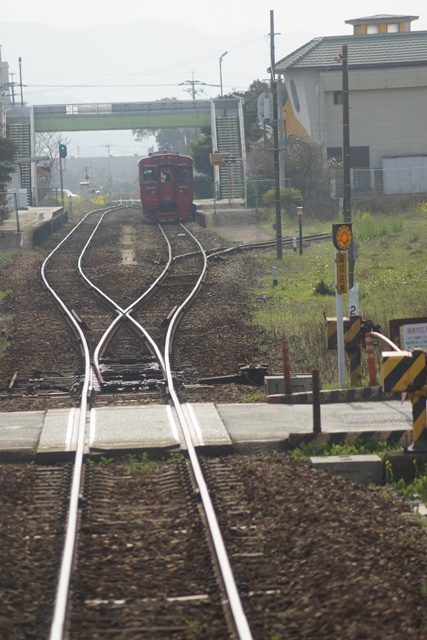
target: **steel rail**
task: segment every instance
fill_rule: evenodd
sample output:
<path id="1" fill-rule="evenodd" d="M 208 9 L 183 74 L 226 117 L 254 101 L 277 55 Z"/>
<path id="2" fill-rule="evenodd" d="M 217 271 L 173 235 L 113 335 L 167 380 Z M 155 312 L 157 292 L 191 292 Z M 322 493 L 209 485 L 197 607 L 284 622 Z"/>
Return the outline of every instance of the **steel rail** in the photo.
<path id="1" fill-rule="evenodd" d="M 204 259 L 202 271 L 193 290 L 176 311 L 172 318 L 166 335 L 165 346 L 166 379 L 171 400 L 175 409 L 185 442 L 194 476 L 200 495 L 203 508 L 222 579 L 229 603 L 233 624 L 240 640 L 254 640 L 243 608 L 215 512 L 206 482 L 204 478 L 192 439 L 188 422 L 175 390 L 170 361 L 170 355 L 173 337 L 176 327 L 179 323 L 182 316 L 199 291 L 207 270 L 207 256 L 198 240 L 186 229 L 187 233 L 193 238 L 200 248 Z"/>
<path id="2" fill-rule="evenodd" d="M 158 226 L 167 244 L 168 254 L 168 260 L 162 272 L 153 282 L 144 293 L 127 307 L 123 308 L 95 285 L 85 273 L 82 264 L 84 256 L 102 222 L 105 215 L 118 209 L 114 208 L 107 211 L 102 215 L 96 226 L 84 247 L 78 261 L 78 269 L 80 274 L 90 288 L 94 290 L 119 314 L 106 330 L 99 341 L 93 355 L 93 365 L 96 376 L 101 384 L 104 382 L 99 362 L 99 360 L 113 337 L 119 328 L 119 324 L 124 320 L 131 323 L 139 336 L 144 340 L 153 356 L 157 358 L 162 369 L 165 370 L 165 366 L 163 357 L 157 345 L 148 333 L 131 315 L 135 307 L 141 304 L 165 278 L 172 262 L 172 251 L 170 243 L 160 224 Z"/>
<path id="3" fill-rule="evenodd" d="M 165 344 L 165 360 L 163 364 L 170 396 L 175 409 L 188 452 L 193 474 L 199 490 L 202 504 L 225 591 L 227 596 L 234 628 L 240 640 L 253 640 L 246 616 L 244 612 L 215 512 L 192 440 L 191 433 L 187 420 L 176 393 L 170 363 L 170 354 L 174 333 L 183 315 L 200 290 L 207 270 L 207 256 L 198 240 L 184 227 L 183 228 L 198 245 L 203 256 L 203 267 L 195 286 L 190 294 L 174 313 L 167 332 Z M 79 499 L 81 488 L 86 426 L 87 407 L 91 378 L 91 369 L 89 349 L 81 328 L 70 312 L 45 279 L 45 266 L 50 258 L 75 230 L 77 226 L 56 248 L 48 257 L 42 267 L 42 277 L 47 287 L 69 318 L 81 342 L 85 357 L 85 381 L 83 386 L 79 420 L 79 429 L 68 515 L 66 536 L 56 596 L 50 636 L 50 640 L 62 640 L 64 636 L 70 583 L 76 543 Z M 120 314 L 111 325 L 117 326 L 124 316 L 143 331 L 145 331 L 130 315 L 135 303 L 125 310 L 115 303 L 110 301 Z M 87 243 L 79 258 L 80 267 L 84 252 L 89 244 Z M 93 287 L 109 302 L 108 297 L 96 287 Z M 92 283 L 85 277 L 86 282 L 92 287 Z M 85 220 L 87 215 L 78 226 Z"/>
<path id="4" fill-rule="evenodd" d="M 46 266 L 51 258 L 85 220 L 90 215 L 95 212 L 89 212 L 73 229 L 46 258 L 41 268 L 41 274 L 44 284 L 67 317 L 80 343 L 84 356 L 84 376 L 79 413 L 77 443 L 74 459 L 73 473 L 68 508 L 66 532 L 56 593 L 49 640 L 62 640 L 65 633 L 65 626 L 68 607 L 69 590 L 76 545 L 79 501 L 83 474 L 83 463 L 88 405 L 88 400 L 91 389 L 91 369 L 89 349 L 83 332 L 79 324 L 61 299 L 49 284 L 46 274 Z"/>
<path id="5" fill-rule="evenodd" d="M 226 253 L 259 248 L 268 248 L 276 246 L 276 240 L 266 241 L 260 242 L 239 244 L 231 247 L 213 250 L 207 252 L 209 258 Z M 328 233 L 322 234 L 311 234 L 303 237 L 303 241 L 309 242 L 311 241 L 332 239 L 332 235 Z M 282 239 L 282 245 L 285 246 L 292 245 L 293 241 L 293 238 L 290 237 Z"/>

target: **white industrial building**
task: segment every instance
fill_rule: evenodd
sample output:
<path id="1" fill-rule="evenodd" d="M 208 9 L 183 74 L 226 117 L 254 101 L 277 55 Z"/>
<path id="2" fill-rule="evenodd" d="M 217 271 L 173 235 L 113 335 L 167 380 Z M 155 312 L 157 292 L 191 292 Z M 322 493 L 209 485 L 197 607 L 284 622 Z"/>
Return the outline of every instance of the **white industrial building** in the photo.
<path id="1" fill-rule="evenodd" d="M 341 55 L 343 46 L 347 46 L 349 102 L 350 156 L 353 197 L 384 194 L 427 193 L 427 31 L 411 31 L 411 24 L 418 16 L 377 15 L 363 18 L 345 21 L 353 26 L 353 35 L 315 38 L 276 63 L 275 72 L 284 76 L 288 97 L 284 110 L 287 136 L 295 136 L 321 145 L 326 158 L 342 159 L 343 124 L 342 90 L 343 86 L 343 67 Z"/>

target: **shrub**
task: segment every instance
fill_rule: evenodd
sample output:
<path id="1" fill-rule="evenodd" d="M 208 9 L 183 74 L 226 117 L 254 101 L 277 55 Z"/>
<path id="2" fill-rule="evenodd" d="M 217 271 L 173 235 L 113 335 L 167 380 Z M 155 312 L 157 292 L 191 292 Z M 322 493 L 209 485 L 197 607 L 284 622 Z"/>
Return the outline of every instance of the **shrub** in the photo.
<path id="1" fill-rule="evenodd" d="M 303 205 L 303 198 L 301 193 L 299 190 L 290 188 L 282 188 L 280 191 L 281 210 L 283 210 L 288 214 L 294 214 L 296 217 L 296 208 Z M 262 197 L 263 204 L 267 207 L 273 208 L 275 205 L 275 189 L 269 189 Z"/>

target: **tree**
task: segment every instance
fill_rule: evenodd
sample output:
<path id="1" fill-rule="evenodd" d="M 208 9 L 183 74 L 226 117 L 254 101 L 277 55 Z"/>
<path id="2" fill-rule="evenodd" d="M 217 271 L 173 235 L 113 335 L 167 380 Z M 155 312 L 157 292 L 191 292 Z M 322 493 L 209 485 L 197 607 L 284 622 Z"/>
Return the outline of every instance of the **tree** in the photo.
<path id="1" fill-rule="evenodd" d="M 0 190 L 4 191 L 7 185 L 10 181 L 12 175 L 15 171 L 15 167 L 14 163 L 17 150 L 15 143 L 8 138 L 0 137 Z"/>
<path id="2" fill-rule="evenodd" d="M 269 141 L 260 140 L 252 144 L 247 156 L 247 197 L 249 206 L 257 206 L 261 200 L 262 195 L 274 186 L 274 159 L 272 149 L 272 143 Z"/>
<path id="3" fill-rule="evenodd" d="M 304 202 L 304 214 L 312 215 L 325 220 L 332 219 L 335 215 L 337 208 L 336 201 L 331 198 L 330 174 L 328 162 L 324 158 L 321 145 L 295 137 L 289 136 L 286 141 L 285 154 L 285 173 L 290 182 L 292 188 L 297 189 L 303 194 Z"/>
<path id="4" fill-rule="evenodd" d="M 0 221 L 4 220 L 8 215 L 7 204 L 7 197 L 5 192 L 12 175 L 15 171 L 15 164 L 14 164 L 17 151 L 15 143 L 8 138 L 0 137 Z"/>
<path id="5" fill-rule="evenodd" d="M 36 134 L 36 156 L 47 156 L 46 160 L 40 161 L 37 165 L 37 181 L 41 200 L 43 200 L 44 196 L 50 192 L 50 185 L 59 165 L 59 143 L 69 144 L 69 140 L 64 138 L 63 134 L 55 132 L 42 132 Z"/>
<path id="6" fill-rule="evenodd" d="M 189 154 L 191 145 L 200 136 L 200 130 L 197 128 L 183 128 L 185 127 L 169 128 L 164 128 L 151 130 L 147 129 L 139 129 L 133 130 L 136 141 L 142 141 L 152 136 L 156 137 L 156 142 L 158 150 L 175 151 L 182 154 Z M 172 98 L 163 98 L 161 102 L 170 102 L 178 100 L 174 97 Z"/>
<path id="7" fill-rule="evenodd" d="M 155 132 L 155 135 L 158 149 L 161 150 L 175 151 L 182 154 L 188 155 L 190 152 L 191 144 L 200 136 L 200 130 L 196 128 L 164 128 Z"/>
<path id="8" fill-rule="evenodd" d="M 191 154 L 193 158 L 195 170 L 213 178 L 213 168 L 210 163 L 210 155 L 212 152 L 212 139 L 210 135 L 202 135 L 196 142 L 191 145 Z"/>
<path id="9" fill-rule="evenodd" d="M 195 142 L 191 146 L 191 154 L 194 162 L 194 166 L 196 173 L 194 177 L 196 197 L 203 198 L 209 198 L 213 197 L 213 191 L 214 173 L 212 165 L 210 163 L 210 154 L 212 151 L 212 139 L 210 134 L 205 133 Z"/>

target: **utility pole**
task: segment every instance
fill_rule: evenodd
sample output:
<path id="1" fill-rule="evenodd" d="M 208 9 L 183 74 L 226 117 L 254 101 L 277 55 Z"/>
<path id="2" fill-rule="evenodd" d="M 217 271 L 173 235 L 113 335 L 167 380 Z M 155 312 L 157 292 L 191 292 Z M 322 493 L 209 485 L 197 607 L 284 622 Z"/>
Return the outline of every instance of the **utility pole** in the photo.
<path id="1" fill-rule="evenodd" d="M 220 94 L 222 98 L 223 96 L 223 90 L 222 71 L 222 61 L 224 57 L 228 54 L 228 51 L 225 51 L 219 58 L 220 79 Z"/>
<path id="2" fill-rule="evenodd" d="M 279 75 L 277 80 L 278 84 L 278 112 L 279 116 L 278 123 L 279 149 L 279 160 L 280 182 L 280 188 L 286 188 L 285 171 L 285 141 L 283 115 L 283 96 L 282 79 L 280 75 Z"/>
<path id="3" fill-rule="evenodd" d="M 343 208 L 344 223 L 352 223 L 351 198 L 351 183 L 350 160 L 350 134 L 349 111 L 349 93 L 348 70 L 348 49 L 347 45 L 343 45 L 340 57 L 342 62 L 342 95 L 343 117 L 343 185 L 344 189 Z M 354 286 L 354 252 L 353 254 L 354 242 L 348 251 L 348 277 L 350 289 Z"/>
<path id="4" fill-rule="evenodd" d="M 15 106 L 15 95 L 14 88 L 15 84 L 13 80 L 14 75 L 15 75 L 14 73 L 10 73 L 11 78 L 11 82 L 9 83 L 8 83 L 11 88 L 12 94 L 12 105 Z"/>
<path id="5" fill-rule="evenodd" d="M 274 160 L 274 173 L 275 195 L 276 227 L 276 250 L 278 259 L 283 259 L 282 238 L 281 210 L 280 201 L 280 177 L 279 154 L 278 102 L 277 89 L 277 82 L 275 78 L 275 71 L 274 22 L 274 11 L 270 10 L 270 40 L 271 62 L 271 90 L 273 98 L 273 117 L 272 126 L 273 130 Z"/>
<path id="6" fill-rule="evenodd" d="M 23 58 L 19 57 L 19 69 L 20 85 L 21 103 L 21 107 L 23 107 L 24 106 L 23 95 L 22 73 L 22 59 Z"/>
<path id="7" fill-rule="evenodd" d="M 192 72 L 192 80 L 187 80 L 179 84 L 178 86 L 184 86 L 186 85 L 190 87 L 184 90 L 191 94 L 193 100 L 195 100 L 197 93 L 203 93 L 203 91 L 199 91 L 195 88 L 198 86 L 208 86 L 217 87 L 221 85 L 211 84 L 196 80 L 194 80 L 194 72 Z M 222 57 L 226 55 L 227 52 L 225 52 Z"/>

